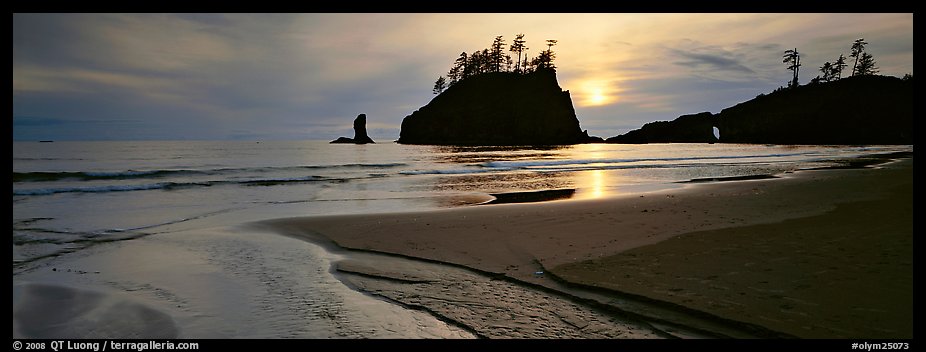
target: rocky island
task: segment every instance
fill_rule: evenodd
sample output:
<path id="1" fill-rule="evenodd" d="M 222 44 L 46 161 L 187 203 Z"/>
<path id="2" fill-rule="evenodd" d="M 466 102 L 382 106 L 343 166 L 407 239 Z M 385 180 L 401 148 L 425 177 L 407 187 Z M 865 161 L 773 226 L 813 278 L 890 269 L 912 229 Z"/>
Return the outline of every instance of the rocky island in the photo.
<path id="1" fill-rule="evenodd" d="M 416 144 L 492 145 L 552 145 L 586 143 L 595 140 L 581 129 L 568 91 L 563 91 L 558 85 L 554 70 L 542 70 L 526 74 L 504 72 L 483 74 L 460 82 L 436 97 L 428 104 L 405 118 L 402 123 L 399 143 Z"/>
<path id="2" fill-rule="evenodd" d="M 511 47 L 511 51 L 518 53 L 517 64 L 513 63 L 512 58 L 504 54 L 504 42 L 501 36 L 497 37 L 490 48 L 470 54 L 462 53 L 448 73 L 449 81 L 441 76 L 435 84 L 434 93 L 438 95 L 430 102 L 403 119 L 398 143 L 411 144 L 458 145 L 561 145 L 604 141 L 600 138 L 591 137 L 581 129 L 568 91 L 561 90 L 557 80 L 556 67 L 552 64 L 556 54 L 551 50 L 556 40 L 547 40 L 548 49 L 543 51 L 536 58 L 520 60 L 524 48 L 523 34 L 518 34 Z"/>

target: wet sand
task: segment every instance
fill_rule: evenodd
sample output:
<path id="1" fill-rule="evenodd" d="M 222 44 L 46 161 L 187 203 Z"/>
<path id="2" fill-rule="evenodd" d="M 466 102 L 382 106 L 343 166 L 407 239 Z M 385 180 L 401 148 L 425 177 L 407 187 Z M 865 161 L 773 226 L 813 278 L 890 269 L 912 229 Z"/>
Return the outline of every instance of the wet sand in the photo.
<path id="1" fill-rule="evenodd" d="M 852 201 L 838 204 L 836 208 L 820 215 L 791 219 L 776 223 L 693 232 L 652 245 L 629 250 L 613 256 L 559 266 L 553 270 L 564 280 L 645 296 L 712 313 L 726 318 L 760 325 L 798 337 L 825 338 L 913 338 L 913 272 L 912 175 L 907 182 L 889 186 L 886 197 L 870 201 Z"/>
<path id="2" fill-rule="evenodd" d="M 665 325 L 691 328 L 709 336 L 732 337 L 887 338 L 912 337 L 912 158 L 868 168 L 803 171 L 768 179 L 741 180 L 692 185 L 682 189 L 616 197 L 601 200 L 492 205 L 432 212 L 285 219 L 262 222 L 281 234 L 365 252 L 387 253 L 456 265 L 525 285 L 546 288 L 629 318 L 618 323 Z"/>
<path id="3" fill-rule="evenodd" d="M 123 338 L 176 338 L 178 329 L 172 318 L 166 313 L 124 295 L 83 289 L 72 286 L 37 283 L 27 283 L 13 286 L 14 303 L 20 297 L 19 304 L 14 304 L 13 319 L 13 336 L 17 338 L 35 338 L 42 339 L 63 338 L 67 339 L 82 338 L 104 338 L 116 336 Z"/>
<path id="4" fill-rule="evenodd" d="M 633 339 L 668 337 L 645 322 L 600 310 L 572 301 L 569 297 L 533 289 L 508 281 L 463 268 L 372 253 L 354 253 L 336 263 L 336 269 L 344 283 L 358 290 L 416 310 L 424 311 L 482 338 L 628 338 Z"/>
<path id="5" fill-rule="evenodd" d="M 13 337 L 54 339 L 77 338 L 159 339 L 164 338 L 226 339 L 231 338 L 261 339 L 402 338 L 474 338 L 473 334 L 439 320 L 427 312 L 406 309 L 368 296 L 344 286 L 331 272 L 331 263 L 342 258 L 308 242 L 237 226 L 189 230 L 108 243 L 22 266 L 13 279 Z"/>

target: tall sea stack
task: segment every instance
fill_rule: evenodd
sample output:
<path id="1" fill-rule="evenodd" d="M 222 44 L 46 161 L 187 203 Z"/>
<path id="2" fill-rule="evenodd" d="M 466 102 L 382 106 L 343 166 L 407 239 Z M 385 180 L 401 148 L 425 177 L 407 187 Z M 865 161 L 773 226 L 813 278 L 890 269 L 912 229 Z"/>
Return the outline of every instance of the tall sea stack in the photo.
<path id="1" fill-rule="evenodd" d="M 590 137 L 581 129 L 568 91 L 564 91 L 559 87 L 554 70 L 545 69 L 526 74 L 510 72 L 486 73 L 465 79 L 453 85 L 426 105 L 405 118 L 402 123 L 398 143 L 445 145 L 562 145 L 601 141 L 600 137 Z"/>
<path id="2" fill-rule="evenodd" d="M 376 143 L 367 135 L 366 126 L 366 114 L 360 114 L 355 119 L 353 123 L 354 134 L 353 138 L 341 137 L 329 143 L 342 143 L 365 144 Z"/>

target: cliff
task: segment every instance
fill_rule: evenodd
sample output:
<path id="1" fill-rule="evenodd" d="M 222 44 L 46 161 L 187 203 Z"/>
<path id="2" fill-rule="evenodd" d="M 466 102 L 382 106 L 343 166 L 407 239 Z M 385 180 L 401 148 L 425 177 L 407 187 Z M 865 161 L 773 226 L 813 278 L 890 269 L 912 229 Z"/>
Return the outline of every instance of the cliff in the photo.
<path id="1" fill-rule="evenodd" d="M 858 76 L 827 83 L 812 84 L 759 96 L 751 100 L 723 110 L 718 114 L 704 113 L 682 116 L 670 122 L 661 121 L 646 124 L 642 128 L 619 136 L 608 138 L 609 143 L 711 142 L 773 144 L 913 144 L 913 81 L 884 76 Z M 720 140 L 714 138 L 713 129 L 716 125 L 720 131 Z"/>
<path id="2" fill-rule="evenodd" d="M 480 74 L 458 82 L 434 98 L 428 104 L 403 119 L 398 143 L 413 144 L 458 145 L 554 145 L 584 143 L 602 139 L 589 136 L 581 130 L 574 110 L 569 92 L 559 88 L 554 70 L 542 70 L 527 74 L 505 72 Z"/>

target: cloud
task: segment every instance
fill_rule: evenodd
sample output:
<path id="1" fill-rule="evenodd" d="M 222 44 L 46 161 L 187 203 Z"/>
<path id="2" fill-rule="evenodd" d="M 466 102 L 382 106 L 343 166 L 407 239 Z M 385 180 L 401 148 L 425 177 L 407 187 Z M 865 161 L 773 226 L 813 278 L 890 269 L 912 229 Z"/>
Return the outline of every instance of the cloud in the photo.
<path id="1" fill-rule="evenodd" d="M 682 66 L 691 67 L 695 69 L 701 69 L 705 68 L 709 70 L 726 71 L 737 73 L 755 74 L 756 72 L 746 66 L 737 59 L 730 56 L 729 52 L 701 52 L 685 51 L 677 49 L 671 49 L 673 54 L 684 59 L 680 61 L 675 61 L 674 64 Z"/>
<path id="2" fill-rule="evenodd" d="M 366 113 L 378 130 L 397 133 L 401 119 L 433 98 L 430 89 L 438 75 L 445 74 L 461 51 L 471 52 L 487 47 L 496 35 L 503 35 L 509 44 L 516 33 L 525 33 L 532 57 L 545 48 L 544 39 L 555 39 L 561 87 L 571 91 L 581 121 L 605 129 L 660 117 L 667 120 L 683 113 L 709 109 L 773 89 L 791 77 L 781 62 L 783 48 L 799 47 L 806 55 L 807 72 L 838 56 L 845 38 L 866 37 L 884 74 L 912 73 L 912 14 L 897 14 L 369 14 L 13 14 L 13 116 L 46 116 L 44 131 L 94 139 L 103 134 L 125 138 L 300 138 L 304 136 L 327 139 L 342 135 L 357 114 Z M 14 140 L 22 129 L 38 127 L 39 120 L 14 122 Z M 80 121 L 99 128 L 78 129 L 79 123 L 53 124 L 53 119 Z M 140 123 L 93 124 L 108 120 Z"/>
<path id="3" fill-rule="evenodd" d="M 738 42 L 721 45 L 708 44 L 692 39 L 685 39 L 663 46 L 662 56 L 668 58 L 678 71 L 674 72 L 670 77 L 687 76 L 701 77 L 706 80 L 715 80 L 737 82 L 748 82 L 756 80 L 769 80 L 777 69 L 780 58 L 780 46 L 773 43 L 756 43 Z"/>

